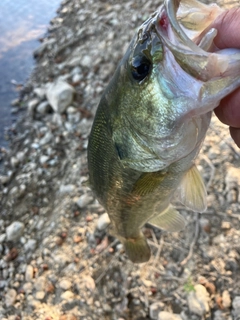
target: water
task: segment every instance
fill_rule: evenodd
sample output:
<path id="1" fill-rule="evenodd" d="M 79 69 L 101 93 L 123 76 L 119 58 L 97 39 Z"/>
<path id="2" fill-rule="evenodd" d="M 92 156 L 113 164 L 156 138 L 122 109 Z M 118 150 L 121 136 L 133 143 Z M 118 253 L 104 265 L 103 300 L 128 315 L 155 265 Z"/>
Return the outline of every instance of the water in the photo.
<path id="1" fill-rule="evenodd" d="M 34 61 L 32 53 L 40 44 L 38 40 L 46 32 L 50 20 L 56 15 L 56 11 L 60 4 L 60 0 L 39 0 L 19 0 L 15 1 L 9 0 L 0 0 L 0 147 L 8 145 L 4 139 L 4 128 L 8 127 L 11 125 L 13 118 L 11 115 L 11 108 L 10 104 L 13 99 L 19 97 L 15 87 L 10 81 L 14 80 L 18 83 L 24 83 L 29 76 L 34 66 Z"/>

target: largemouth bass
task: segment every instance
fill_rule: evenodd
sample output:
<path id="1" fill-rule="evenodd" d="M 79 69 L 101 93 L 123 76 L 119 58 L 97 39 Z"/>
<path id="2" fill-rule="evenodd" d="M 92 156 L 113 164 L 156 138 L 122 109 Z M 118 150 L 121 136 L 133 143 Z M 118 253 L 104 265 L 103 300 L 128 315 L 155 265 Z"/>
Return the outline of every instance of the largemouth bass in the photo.
<path id="1" fill-rule="evenodd" d="M 170 204 L 176 193 L 182 204 L 194 211 L 203 212 L 206 208 L 206 192 L 203 181 L 194 163 L 209 126 L 212 110 L 217 107 L 221 99 L 240 86 L 240 54 L 238 50 L 225 50 L 213 53 L 213 41 L 217 31 L 207 27 L 224 11 L 216 5 L 205 5 L 194 0 L 166 0 L 164 4 L 139 28 L 128 49 L 101 98 L 89 138 L 88 157 L 90 184 L 96 196 L 108 213 L 116 235 L 124 245 L 125 251 L 131 261 L 138 263 L 148 261 L 150 257 L 150 249 L 140 228 L 147 222 L 162 229 L 173 232 L 183 229 L 185 225 L 184 217 Z"/>

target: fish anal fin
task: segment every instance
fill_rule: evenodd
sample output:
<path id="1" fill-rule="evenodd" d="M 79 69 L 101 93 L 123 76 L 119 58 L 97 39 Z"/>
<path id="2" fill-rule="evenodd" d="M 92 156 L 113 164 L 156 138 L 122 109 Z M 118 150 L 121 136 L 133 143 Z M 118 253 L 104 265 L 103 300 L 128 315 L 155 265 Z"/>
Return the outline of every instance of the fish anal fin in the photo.
<path id="1" fill-rule="evenodd" d="M 135 263 L 141 263 L 146 262 L 150 259 L 151 255 L 151 252 L 148 244 L 147 241 L 143 235 L 141 234 L 140 236 L 136 238 L 132 238 L 124 239 L 123 243 L 124 245 L 125 251 L 130 260 Z"/>
<path id="2" fill-rule="evenodd" d="M 187 207 L 192 210 L 198 212 L 203 212 L 206 210 L 207 206 L 207 194 L 205 186 L 202 178 L 196 166 L 194 165 L 184 176 L 179 187 L 178 188 L 178 194 L 180 202 Z"/>
<path id="3" fill-rule="evenodd" d="M 183 229 L 184 229 L 185 225 L 186 225 L 184 217 L 175 209 L 170 205 L 164 212 L 151 218 L 148 222 L 149 223 L 154 226 L 167 231 L 172 232 L 177 232 Z"/>

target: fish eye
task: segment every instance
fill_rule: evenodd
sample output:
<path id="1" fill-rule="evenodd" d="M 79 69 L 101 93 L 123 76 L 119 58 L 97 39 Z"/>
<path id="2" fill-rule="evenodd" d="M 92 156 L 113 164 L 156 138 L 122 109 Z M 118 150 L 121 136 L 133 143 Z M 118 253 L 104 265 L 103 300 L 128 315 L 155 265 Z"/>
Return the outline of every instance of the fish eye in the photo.
<path id="1" fill-rule="evenodd" d="M 149 73 L 150 73 L 151 67 L 151 61 L 150 61 L 144 56 L 138 56 L 133 60 L 132 65 L 132 75 L 135 80 L 140 81 L 144 80 Z"/>

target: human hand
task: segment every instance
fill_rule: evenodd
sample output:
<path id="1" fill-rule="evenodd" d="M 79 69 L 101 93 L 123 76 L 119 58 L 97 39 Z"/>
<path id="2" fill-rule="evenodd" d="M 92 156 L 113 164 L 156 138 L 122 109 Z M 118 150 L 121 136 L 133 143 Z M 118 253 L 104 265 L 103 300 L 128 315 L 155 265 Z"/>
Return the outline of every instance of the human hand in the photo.
<path id="1" fill-rule="evenodd" d="M 218 34 L 214 40 L 214 44 L 220 49 L 231 48 L 236 48 L 240 49 L 240 8 L 234 8 L 226 11 L 222 14 L 215 20 L 211 26 L 218 30 Z M 240 149 L 240 88 L 239 88 L 223 99 L 221 101 L 219 106 L 215 109 L 215 113 L 220 120 L 225 124 L 229 125 L 230 129 L 230 133 L 233 139 Z"/>

